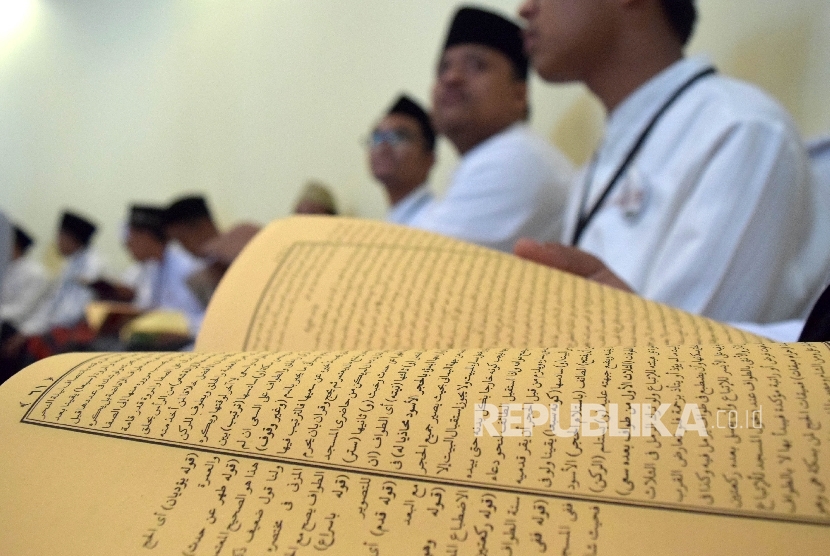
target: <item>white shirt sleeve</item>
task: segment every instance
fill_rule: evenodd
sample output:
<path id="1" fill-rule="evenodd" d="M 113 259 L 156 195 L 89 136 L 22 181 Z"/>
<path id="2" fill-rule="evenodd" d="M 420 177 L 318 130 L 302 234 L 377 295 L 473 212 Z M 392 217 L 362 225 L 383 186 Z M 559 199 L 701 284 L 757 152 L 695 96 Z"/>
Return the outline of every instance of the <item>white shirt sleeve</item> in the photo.
<path id="1" fill-rule="evenodd" d="M 785 111 L 766 94 L 754 87 L 720 75 L 700 81 L 687 91 L 655 127 L 634 160 L 585 229 L 578 246 L 595 255 L 643 297 L 722 321 L 768 323 L 806 317 L 811 298 L 824 286 L 822 279 L 830 263 L 827 239 L 830 235 L 830 196 L 815 185 L 798 131 Z M 568 227 L 571 232 L 579 209 L 580 192 L 589 188 L 588 208 L 617 169 L 649 119 L 643 108 L 667 96 L 699 62 L 687 59 L 638 90 L 611 115 L 590 184 L 581 183 L 568 206 Z"/>
<path id="2" fill-rule="evenodd" d="M 803 250 L 808 243 L 813 230 L 809 224 L 818 217 L 803 186 L 809 181 L 804 160 L 787 134 L 765 123 L 746 123 L 729 130 L 722 138 L 717 149 L 702 169 L 681 208 L 675 214 L 673 225 L 667 228 L 660 250 L 654 257 L 654 268 L 661 272 L 650 272 L 638 292 L 652 299 L 671 299 L 682 294 L 685 299 L 684 309 L 725 321 L 736 314 L 746 314 L 746 307 L 753 307 L 753 318 L 763 323 L 772 315 L 801 315 L 812 292 L 798 290 L 797 283 L 782 279 L 782 273 L 793 271 L 794 254 Z M 794 291 L 781 291 L 792 284 Z"/>
<path id="3" fill-rule="evenodd" d="M 524 126 L 518 125 L 492 138 L 465 154 L 444 197 L 431 205 L 430 209 L 414 224 L 420 228 L 510 253 L 517 238 L 526 236 L 542 241 L 549 241 L 558 237 L 564 208 L 573 171 L 569 162 L 542 139 L 531 135 Z"/>

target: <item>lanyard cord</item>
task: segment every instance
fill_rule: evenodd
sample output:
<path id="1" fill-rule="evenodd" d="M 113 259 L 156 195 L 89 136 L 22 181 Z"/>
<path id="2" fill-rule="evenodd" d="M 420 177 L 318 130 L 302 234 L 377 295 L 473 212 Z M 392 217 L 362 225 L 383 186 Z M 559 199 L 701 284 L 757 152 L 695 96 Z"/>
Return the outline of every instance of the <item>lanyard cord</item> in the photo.
<path id="1" fill-rule="evenodd" d="M 422 209 L 425 204 L 431 200 L 428 194 L 423 194 L 420 198 L 416 199 L 415 203 L 410 206 L 406 212 L 407 216 L 408 214 L 411 219 L 411 215 L 415 214 Z"/>
<path id="2" fill-rule="evenodd" d="M 570 245 L 577 245 L 585 229 L 594 217 L 621 177 L 625 172 L 643 145 L 657 123 L 666 112 L 683 93 L 699 80 L 707 76 L 715 74 L 716 70 L 712 67 L 707 67 L 695 74 L 682 84 L 657 112 L 637 140 L 591 210 L 586 215 L 585 210 L 591 181 L 593 181 L 593 173 L 595 169 L 596 155 L 592 161 L 591 167 L 580 207 L 578 222 Z"/>

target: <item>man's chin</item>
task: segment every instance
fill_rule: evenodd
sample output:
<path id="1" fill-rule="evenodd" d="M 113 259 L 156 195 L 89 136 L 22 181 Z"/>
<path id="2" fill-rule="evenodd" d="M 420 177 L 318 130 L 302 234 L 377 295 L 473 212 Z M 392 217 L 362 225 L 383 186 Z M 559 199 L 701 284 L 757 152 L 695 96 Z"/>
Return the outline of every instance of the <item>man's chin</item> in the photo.
<path id="1" fill-rule="evenodd" d="M 562 69 L 557 67 L 554 63 L 549 60 L 545 60 L 542 56 L 538 56 L 530 59 L 532 68 L 544 81 L 554 83 L 561 83 L 573 81 L 576 79 L 567 75 Z"/>
<path id="2" fill-rule="evenodd" d="M 440 116 L 433 116 L 433 125 L 437 133 L 441 135 L 451 135 L 454 130 L 462 128 L 466 126 L 469 120 L 469 118 L 466 112 L 467 111 L 457 110 L 443 112 Z"/>

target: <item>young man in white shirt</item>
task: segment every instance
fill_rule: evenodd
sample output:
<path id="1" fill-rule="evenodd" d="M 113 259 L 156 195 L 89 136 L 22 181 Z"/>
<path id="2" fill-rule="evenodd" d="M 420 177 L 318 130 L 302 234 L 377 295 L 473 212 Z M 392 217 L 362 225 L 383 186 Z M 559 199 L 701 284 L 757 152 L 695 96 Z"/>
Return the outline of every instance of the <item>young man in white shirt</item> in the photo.
<path id="1" fill-rule="evenodd" d="M 13 226 L 14 238 L 12 258 L 0 287 L 0 321 L 13 327 L 18 330 L 26 327 L 26 323 L 32 316 L 43 296 L 48 292 L 50 283 L 48 274 L 42 264 L 26 255 L 34 242 L 30 235 L 17 225 Z"/>
<path id="2" fill-rule="evenodd" d="M 73 212 L 67 211 L 62 214 L 57 237 L 58 250 L 65 260 L 62 270 L 47 296 L 39 306 L 34 315 L 21 330 L 24 335 L 31 336 L 43 334 L 55 328 L 71 328 L 84 320 L 86 305 L 95 298 L 95 293 L 89 286 L 104 275 L 104 265 L 102 259 L 91 245 L 92 238 L 97 229 L 96 225 L 86 218 Z"/>
<path id="3" fill-rule="evenodd" d="M 603 103 L 609 115 L 605 139 L 571 193 L 561 244 L 518 243 L 514 250 L 520 256 L 628 288 L 645 297 L 720 320 L 766 322 L 804 317 L 822 286 L 828 255 L 825 243 L 830 231 L 824 197 L 812 182 L 806 154 L 794 125 L 784 109 L 756 87 L 719 75 L 705 59 L 684 59 L 684 48 L 697 18 L 693 0 L 526 0 L 519 13 L 526 19 L 525 46 L 539 75 L 549 82 L 582 81 Z"/>
<path id="4" fill-rule="evenodd" d="M 426 181 L 435 162 L 435 150 L 436 138 L 428 114 L 415 100 L 402 94 L 375 126 L 369 138 L 369 165 L 373 175 L 383 186 L 390 204 L 386 221 L 403 225 L 417 226 L 418 219 L 429 207 L 434 197 Z"/>
<path id="5" fill-rule="evenodd" d="M 0 347 L 0 372 L 4 378 L 9 376 L 27 364 L 56 353 L 86 349 L 94 338 L 94 333 L 85 321 L 86 305 L 96 297 L 90 285 L 102 277 L 104 267 L 101 259 L 90 244 L 97 226 L 83 216 L 67 211 L 62 214 L 57 235 L 58 250 L 66 260 L 59 276 L 32 314 L 25 322 L 21 323 L 20 329 L 6 339 Z"/>
<path id="6" fill-rule="evenodd" d="M 417 227 L 504 251 L 510 251 L 518 237 L 527 236 L 540 240 L 549 240 L 558 237 L 563 209 L 572 175 L 571 163 L 546 141 L 531 131 L 525 122 L 529 111 L 527 88 L 528 61 L 522 50 L 521 31 L 516 24 L 495 13 L 480 9 L 465 7 L 457 12 L 450 27 L 438 67 L 432 97 L 432 121 L 437 132 L 449 139 L 462 157 L 445 194 L 416 222 Z"/>
<path id="7" fill-rule="evenodd" d="M 204 315 L 204 307 L 187 285 L 187 281 L 190 276 L 204 267 L 204 263 L 177 245 L 169 242 L 164 229 L 165 209 L 143 205 L 133 205 L 130 209 L 126 242 L 126 247 L 138 264 L 138 272 L 131 284 L 135 293 L 130 301 L 140 310 L 165 309 L 179 311 L 187 318 L 191 335 L 196 337 Z"/>

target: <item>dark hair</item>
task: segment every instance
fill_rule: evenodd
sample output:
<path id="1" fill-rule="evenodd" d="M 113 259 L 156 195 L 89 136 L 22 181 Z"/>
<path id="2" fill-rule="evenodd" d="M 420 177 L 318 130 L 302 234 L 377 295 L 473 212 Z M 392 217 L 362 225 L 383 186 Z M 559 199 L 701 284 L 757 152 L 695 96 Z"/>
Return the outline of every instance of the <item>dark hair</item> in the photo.
<path id="1" fill-rule="evenodd" d="M 128 224 L 132 228 L 145 231 L 149 233 L 160 242 L 165 243 L 168 239 L 164 229 L 165 219 L 166 213 L 165 209 L 159 207 L 146 205 L 131 205 Z"/>
<path id="2" fill-rule="evenodd" d="M 62 216 L 59 228 L 73 238 L 84 247 L 88 246 L 97 228 L 95 224 L 83 217 L 75 213 L 69 211 L 65 211 Z"/>
<path id="3" fill-rule="evenodd" d="M 477 44 L 489 47 L 498 51 L 510 61 L 515 78 L 520 81 L 527 81 L 529 69 L 529 60 L 523 48 L 522 30 L 517 24 L 496 13 L 476 7 L 467 6 L 459 9 L 456 13 L 450 25 L 443 50 L 458 44 Z"/>
<path id="4" fill-rule="evenodd" d="M 428 151 L 434 151 L 436 142 L 435 132 L 432 126 L 430 118 L 426 111 L 414 100 L 406 95 L 401 95 L 389 109 L 386 115 L 393 114 L 402 114 L 410 117 L 416 120 L 420 129 Z"/>
<path id="5" fill-rule="evenodd" d="M 181 197 L 169 205 L 165 211 L 164 220 L 165 225 L 178 224 L 189 224 L 202 219 L 207 219 L 212 220 L 211 213 L 203 196 L 196 195 Z"/>
<path id="6" fill-rule="evenodd" d="M 681 41 L 684 46 L 687 44 L 693 32 L 697 18 L 697 11 L 694 0 L 661 0 L 663 10 L 672 28 Z"/>
<path id="7" fill-rule="evenodd" d="M 15 245 L 18 250 L 22 253 L 26 253 L 31 246 L 33 245 L 34 241 L 32 237 L 24 230 L 20 226 L 16 225 L 14 227 L 15 241 Z"/>

